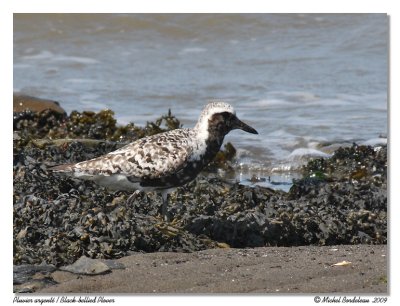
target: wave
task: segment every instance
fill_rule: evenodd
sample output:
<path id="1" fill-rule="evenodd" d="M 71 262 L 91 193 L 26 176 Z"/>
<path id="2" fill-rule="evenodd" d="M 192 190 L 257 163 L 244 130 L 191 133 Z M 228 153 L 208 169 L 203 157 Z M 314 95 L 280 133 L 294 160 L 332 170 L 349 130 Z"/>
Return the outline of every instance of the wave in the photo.
<path id="1" fill-rule="evenodd" d="M 67 62 L 83 64 L 96 64 L 100 62 L 96 59 L 85 57 L 73 56 L 69 56 L 61 54 L 55 54 L 47 50 L 44 50 L 36 54 L 30 55 L 25 55 L 21 57 L 23 60 L 34 61 L 40 61 L 44 60 L 52 62 Z"/>
<path id="2" fill-rule="evenodd" d="M 187 47 L 189 48 L 185 48 L 180 51 L 179 54 L 196 53 L 200 53 L 208 51 L 207 50 L 206 48 L 196 47 Z"/>

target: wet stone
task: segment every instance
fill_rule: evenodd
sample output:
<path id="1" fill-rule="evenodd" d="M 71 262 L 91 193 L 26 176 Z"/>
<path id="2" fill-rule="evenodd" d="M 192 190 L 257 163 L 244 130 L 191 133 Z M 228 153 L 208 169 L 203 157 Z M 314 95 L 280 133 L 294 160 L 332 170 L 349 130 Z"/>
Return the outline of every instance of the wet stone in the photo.
<path id="1" fill-rule="evenodd" d="M 104 274 L 110 272 L 111 270 L 109 266 L 103 262 L 99 260 L 93 259 L 83 256 L 82 255 L 75 263 L 71 265 L 60 267 L 60 270 L 69 272 L 77 274 L 94 275 Z"/>

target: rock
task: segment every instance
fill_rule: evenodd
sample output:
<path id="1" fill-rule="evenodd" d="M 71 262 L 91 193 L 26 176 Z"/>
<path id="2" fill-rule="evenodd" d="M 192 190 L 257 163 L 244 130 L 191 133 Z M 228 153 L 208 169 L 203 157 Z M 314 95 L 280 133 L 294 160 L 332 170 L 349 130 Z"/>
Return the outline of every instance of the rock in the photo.
<path id="1" fill-rule="evenodd" d="M 106 264 L 109 268 L 113 270 L 118 269 L 124 269 L 126 268 L 124 264 L 121 263 L 116 261 L 117 260 L 112 260 L 108 259 L 106 260 L 102 260 L 102 262 Z"/>
<path id="2" fill-rule="evenodd" d="M 61 107 L 57 101 L 45 99 L 38 98 L 26 95 L 14 94 L 13 97 L 13 112 L 22 112 L 26 110 L 29 110 L 35 113 L 38 113 L 48 109 L 52 110 L 58 113 L 66 115 L 65 110 Z"/>
<path id="3" fill-rule="evenodd" d="M 59 284 L 51 276 L 41 275 L 36 274 L 33 279 L 21 285 L 14 285 L 14 290 L 12 290 L 16 293 L 32 293 L 47 287 L 52 286 Z"/>
<path id="4" fill-rule="evenodd" d="M 31 280 L 35 274 L 39 273 L 43 275 L 51 275 L 49 274 L 56 270 L 56 267 L 52 265 L 25 265 L 27 264 L 23 265 L 13 266 L 13 283 L 14 285 L 21 284 L 25 283 Z"/>
<path id="5" fill-rule="evenodd" d="M 34 279 L 28 282 L 18 286 L 14 286 L 13 292 L 17 293 L 32 293 L 47 287 L 52 286 L 58 284 L 53 278 L 49 277 L 44 277 L 40 278 Z"/>
<path id="6" fill-rule="evenodd" d="M 110 267 L 108 265 L 101 261 L 96 259 L 92 259 L 84 256 L 81 256 L 74 264 L 62 267 L 59 269 L 61 270 L 77 274 L 94 275 L 96 275 L 108 273 L 111 271 Z"/>

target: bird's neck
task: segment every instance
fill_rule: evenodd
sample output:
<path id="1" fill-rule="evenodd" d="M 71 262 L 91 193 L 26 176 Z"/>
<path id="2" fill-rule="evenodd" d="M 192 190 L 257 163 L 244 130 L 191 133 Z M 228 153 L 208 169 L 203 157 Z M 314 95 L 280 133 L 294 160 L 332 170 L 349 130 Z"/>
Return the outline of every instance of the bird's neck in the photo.
<path id="1" fill-rule="evenodd" d="M 211 161 L 212 161 L 215 156 L 218 152 L 222 144 L 224 137 L 219 136 L 214 133 L 210 133 L 207 128 L 201 128 L 197 125 L 191 130 L 192 134 L 193 145 L 194 149 L 190 158 L 190 161 L 201 164 L 200 170 L 205 166 Z"/>
<path id="2" fill-rule="evenodd" d="M 217 133 L 217 131 L 210 129 L 206 130 L 201 131 L 203 132 L 198 133 L 198 138 L 199 142 L 203 145 L 199 146 L 203 148 L 201 150 L 202 160 L 203 158 L 205 164 L 207 164 L 212 160 L 213 160 L 215 156 L 218 152 L 219 151 L 224 139 L 224 135 L 220 133 Z"/>

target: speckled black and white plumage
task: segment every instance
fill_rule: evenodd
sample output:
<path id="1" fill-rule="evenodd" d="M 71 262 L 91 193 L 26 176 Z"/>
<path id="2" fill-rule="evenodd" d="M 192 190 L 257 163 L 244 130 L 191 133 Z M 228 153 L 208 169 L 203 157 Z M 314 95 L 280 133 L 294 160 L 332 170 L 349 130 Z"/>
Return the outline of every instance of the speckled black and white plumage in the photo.
<path id="1" fill-rule="evenodd" d="M 50 169 L 54 171 L 68 174 L 78 178 L 92 180 L 99 184 L 115 190 L 165 190 L 184 185 L 194 179 L 198 174 L 214 157 L 221 147 L 224 137 L 230 130 L 239 128 L 248 132 L 256 134 L 255 130 L 242 122 L 238 119 L 232 106 L 223 102 L 211 102 L 204 108 L 194 128 L 177 129 L 140 139 L 117 150 L 96 158 L 74 164 L 59 165 Z"/>

